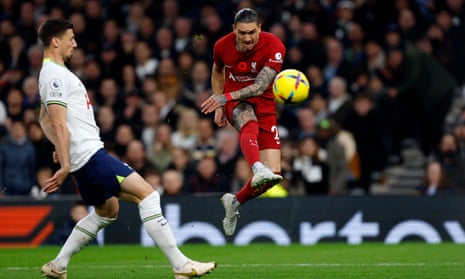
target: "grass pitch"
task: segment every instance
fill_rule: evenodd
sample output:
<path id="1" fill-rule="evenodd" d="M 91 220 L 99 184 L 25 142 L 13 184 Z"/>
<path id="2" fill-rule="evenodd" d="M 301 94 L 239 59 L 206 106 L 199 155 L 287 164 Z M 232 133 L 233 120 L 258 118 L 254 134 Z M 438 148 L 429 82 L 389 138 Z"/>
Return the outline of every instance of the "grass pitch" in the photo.
<path id="1" fill-rule="evenodd" d="M 465 246 L 449 243 L 431 245 L 422 243 L 404 243 L 397 245 L 387 245 L 376 243 L 368 243 L 354 246 L 341 243 L 336 244 L 325 243 L 312 246 L 291 245 L 287 246 L 278 246 L 271 244 L 256 244 L 240 247 L 231 245 L 214 247 L 203 244 L 192 244 L 184 245 L 180 248 L 190 257 L 197 260 L 206 261 L 214 260 L 218 262 L 217 269 L 205 277 L 206 279 L 223 278 L 251 279 L 290 278 L 294 279 L 299 278 L 377 278 L 416 278 L 420 279 L 433 278 L 449 279 L 465 278 Z M 89 246 L 73 257 L 68 270 L 68 279 L 104 278 L 173 278 L 170 267 L 158 248 L 145 248 L 138 246 L 108 245 L 103 247 Z M 0 249 L 0 278 L 28 279 L 41 277 L 39 270 L 41 265 L 53 258 L 60 248 L 56 246 L 16 249 Z"/>

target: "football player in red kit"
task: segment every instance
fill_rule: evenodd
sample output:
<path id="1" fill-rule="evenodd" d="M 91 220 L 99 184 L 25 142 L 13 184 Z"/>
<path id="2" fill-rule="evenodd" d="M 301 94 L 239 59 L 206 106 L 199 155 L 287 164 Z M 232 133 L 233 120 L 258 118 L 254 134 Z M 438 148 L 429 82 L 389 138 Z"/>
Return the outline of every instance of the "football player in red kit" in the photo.
<path id="1" fill-rule="evenodd" d="M 233 31 L 221 38 L 215 43 L 213 55 L 212 84 L 213 95 L 201 104 L 202 112 L 206 114 L 215 112 L 214 122 L 221 127 L 230 123 L 239 131 L 240 147 L 243 154 L 253 171 L 253 175 L 243 187 L 236 194 L 226 193 L 221 198 L 225 211 L 225 217 L 223 221 L 224 230 L 226 235 L 232 235 L 235 230 L 239 213 L 239 206 L 263 193 L 282 180 L 281 167 L 280 139 L 277 125 L 276 106 L 271 86 L 275 76 L 281 69 L 286 50 L 284 45 L 279 38 L 270 33 L 262 31 L 257 13 L 253 9 L 245 8 L 237 12 L 234 19 Z"/>

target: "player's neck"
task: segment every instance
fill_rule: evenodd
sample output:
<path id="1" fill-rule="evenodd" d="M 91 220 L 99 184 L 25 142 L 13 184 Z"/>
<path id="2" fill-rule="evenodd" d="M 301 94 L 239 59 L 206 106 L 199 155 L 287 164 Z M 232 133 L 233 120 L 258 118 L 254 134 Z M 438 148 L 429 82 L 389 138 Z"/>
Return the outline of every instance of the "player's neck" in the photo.
<path id="1" fill-rule="evenodd" d="M 43 61 L 51 61 L 55 63 L 60 65 L 65 66 L 64 59 L 59 54 L 55 53 L 54 52 L 49 50 L 45 50 L 44 52 Z"/>

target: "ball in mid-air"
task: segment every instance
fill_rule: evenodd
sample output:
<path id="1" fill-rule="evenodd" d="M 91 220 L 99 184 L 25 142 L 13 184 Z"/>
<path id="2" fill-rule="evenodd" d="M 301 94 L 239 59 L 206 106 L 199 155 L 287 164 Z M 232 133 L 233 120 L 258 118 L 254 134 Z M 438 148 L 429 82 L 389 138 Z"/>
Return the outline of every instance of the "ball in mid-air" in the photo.
<path id="1" fill-rule="evenodd" d="M 294 69 L 287 69 L 278 73 L 275 78 L 273 82 L 273 91 L 275 99 L 278 103 L 287 104 L 299 104 L 303 102 L 308 98 L 310 89 L 310 84 L 307 78 L 303 73 L 298 70 Z"/>

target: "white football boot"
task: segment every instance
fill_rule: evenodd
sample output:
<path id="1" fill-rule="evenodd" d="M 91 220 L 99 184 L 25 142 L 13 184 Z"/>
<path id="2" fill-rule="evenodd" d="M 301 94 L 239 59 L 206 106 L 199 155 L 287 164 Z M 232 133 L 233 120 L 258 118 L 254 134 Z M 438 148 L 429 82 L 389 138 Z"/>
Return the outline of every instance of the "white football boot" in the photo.
<path id="1" fill-rule="evenodd" d="M 260 188 L 266 184 L 274 185 L 279 183 L 283 180 L 283 176 L 274 173 L 269 169 L 266 167 L 260 167 L 255 171 L 251 182 L 251 187 L 254 188 Z"/>
<path id="2" fill-rule="evenodd" d="M 200 277 L 212 271 L 216 266 L 216 262 L 208 262 L 206 263 L 189 260 L 181 269 L 177 270 L 173 269 L 174 277 L 176 279 L 187 279 L 195 277 Z"/>
<path id="3" fill-rule="evenodd" d="M 238 209 L 240 204 L 237 200 L 235 195 L 234 194 L 226 193 L 221 198 L 221 200 L 225 210 L 225 217 L 223 220 L 223 228 L 226 235 L 229 236 L 233 235 L 236 228 L 237 222 L 237 220 L 239 216 L 239 211 Z"/>
<path id="4" fill-rule="evenodd" d="M 50 278 L 66 279 L 67 278 L 66 271 L 60 271 L 56 270 L 55 264 L 53 262 L 49 262 L 49 263 L 44 264 L 41 269 L 41 273 L 43 274 L 43 277 Z"/>

